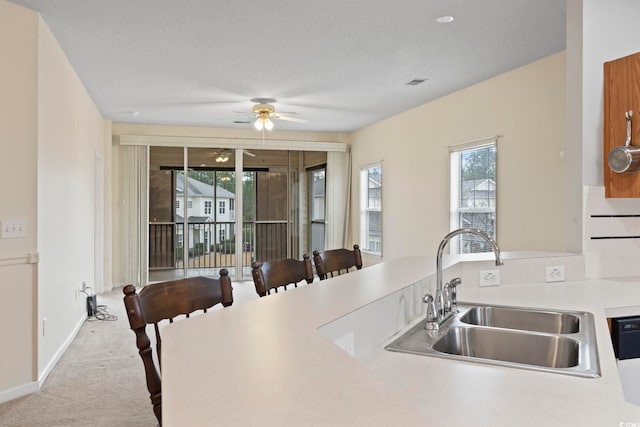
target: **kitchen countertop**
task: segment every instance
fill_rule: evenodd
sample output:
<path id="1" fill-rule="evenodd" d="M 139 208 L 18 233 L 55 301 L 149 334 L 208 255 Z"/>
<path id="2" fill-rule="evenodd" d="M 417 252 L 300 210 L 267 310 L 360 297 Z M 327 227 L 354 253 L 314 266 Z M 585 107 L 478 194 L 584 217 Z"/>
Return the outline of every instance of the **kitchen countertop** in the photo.
<path id="1" fill-rule="evenodd" d="M 379 264 L 345 275 L 215 311 L 167 326 L 163 331 L 163 420 L 165 426 L 199 425 L 246 426 L 411 426 L 415 425 L 444 426 L 541 426 L 599 426 L 640 425 L 640 407 L 625 402 L 605 317 L 617 312 L 640 314 L 640 279 L 594 279 L 569 282 L 511 285 L 483 288 L 461 286 L 458 296 L 459 301 L 555 309 L 588 311 L 594 314 L 601 376 L 594 379 L 384 351 L 382 342 L 360 357 L 352 357 L 319 331 L 323 327 L 423 280 L 428 288 L 434 281 L 425 279 L 435 274 L 434 257 L 409 257 Z"/>

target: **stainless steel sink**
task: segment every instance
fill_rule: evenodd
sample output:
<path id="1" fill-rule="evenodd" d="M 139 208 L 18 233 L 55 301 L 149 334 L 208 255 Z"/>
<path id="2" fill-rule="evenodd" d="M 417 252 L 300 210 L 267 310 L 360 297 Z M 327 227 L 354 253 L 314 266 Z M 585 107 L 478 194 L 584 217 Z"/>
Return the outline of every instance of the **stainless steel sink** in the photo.
<path id="1" fill-rule="evenodd" d="M 481 306 L 483 307 L 473 307 L 466 311 L 464 315 L 459 318 L 461 322 L 474 325 L 523 330 L 549 333 L 556 334 L 567 334 L 578 333 L 580 329 L 580 318 L 576 315 L 572 314 L 548 311 L 541 311 L 537 310 Z"/>
<path id="2" fill-rule="evenodd" d="M 433 349 L 440 352 L 454 355 L 538 366 L 552 368 L 568 368 L 577 366 L 579 362 L 579 341 L 561 336 L 551 335 L 529 334 L 511 330 L 467 327 L 455 327 L 449 329 L 447 333 L 434 344 Z"/>
<path id="3" fill-rule="evenodd" d="M 537 310 L 521 307 L 490 306 L 477 304 L 458 303 L 459 312 L 454 316 L 437 331 L 424 330 L 424 320 L 399 336 L 386 346 L 386 350 L 450 359 L 572 375 L 577 376 L 595 378 L 600 376 L 600 372 L 592 313 L 555 310 Z"/>

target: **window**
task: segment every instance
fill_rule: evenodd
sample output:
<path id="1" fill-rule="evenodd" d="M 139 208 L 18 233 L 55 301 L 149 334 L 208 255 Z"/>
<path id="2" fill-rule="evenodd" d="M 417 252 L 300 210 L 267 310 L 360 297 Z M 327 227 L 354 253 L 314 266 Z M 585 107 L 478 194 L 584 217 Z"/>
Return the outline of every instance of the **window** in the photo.
<path id="1" fill-rule="evenodd" d="M 206 215 L 210 215 L 212 211 L 212 201 L 204 201 L 204 214 Z"/>
<path id="2" fill-rule="evenodd" d="M 192 200 L 188 200 L 187 205 L 188 209 L 191 209 L 192 207 Z"/>
<path id="3" fill-rule="evenodd" d="M 221 214 L 225 214 L 226 206 L 226 205 L 225 201 L 219 201 L 219 209 L 218 213 Z"/>
<path id="4" fill-rule="evenodd" d="M 374 254 L 381 255 L 382 249 L 382 163 L 377 163 L 360 168 L 360 245 L 363 250 Z"/>
<path id="5" fill-rule="evenodd" d="M 325 240 L 326 192 L 326 166 L 323 165 L 312 170 L 308 170 L 309 200 L 310 244 L 309 253 L 316 249 L 325 249 Z"/>
<path id="6" fill-rule="evenodd" d="M 497 191 L 496 168 L 496 142 L 493 138 L 490 143 L 485 142 L 480 145 L 470 146 L 465 144 L 461 149 L 451 148 L 451 211 L 450 226 L 451 230 L 468 227 L 478 229 L 484 232 L 493 239 L 496 240 L 496 199 Z M 487 252 L 492 250 L 489 244 L 484 240 L 472 234 L 462 234 L 450 244 L 451 253 L 464 253 Z"/>
<path id="7" fill-rule="evenodd" d="M 176 209 L 180 209 L 180 200 L 178 199 L 176 199 Z"/>

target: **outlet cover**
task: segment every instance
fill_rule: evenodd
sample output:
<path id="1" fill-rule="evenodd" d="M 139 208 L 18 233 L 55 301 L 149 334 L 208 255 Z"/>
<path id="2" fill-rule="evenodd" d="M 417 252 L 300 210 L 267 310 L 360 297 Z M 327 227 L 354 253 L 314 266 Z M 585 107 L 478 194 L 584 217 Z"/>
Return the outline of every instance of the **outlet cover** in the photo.
<path id="1" fill-rule="evenodd" d="M 565 275 L 564 266 L 549 266 L 545 268 L 545 274 L 546 282 L 560 282 L 565 280 Z"/>
<path id="2" fill-rule="evenodd" d="M 500 270 L 487 270 L 479 271 L 479 286 L 495 286 L 500 285 Z"/>

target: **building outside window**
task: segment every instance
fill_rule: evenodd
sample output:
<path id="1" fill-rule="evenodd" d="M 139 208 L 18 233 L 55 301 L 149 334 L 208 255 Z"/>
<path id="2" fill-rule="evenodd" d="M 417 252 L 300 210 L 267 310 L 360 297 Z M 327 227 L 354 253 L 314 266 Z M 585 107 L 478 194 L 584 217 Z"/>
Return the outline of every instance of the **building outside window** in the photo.
<path id="1" fill-rule="evenodd" d="M 360 168 L 360 245 L 362 250 L 378 255 L 382 253 L 382 163 L 375 163 Z"/>
<path id="2" fill-rule="evenodd" d="M 496 207 L 497 199 L 496 160 L 496 142 L 494 138 L 489 142 L 485 141 L 475 145 L 464 144 L 459 148 L 451 147 L 451 192 L 450 229 L 454 230 L 460 228 L 474 228 L 482 231 L 495 240 L 496 236 Z M 465 253 L 488 252 L 492 250 L 491 246 L 483 239 L 473 234 L 463 234 L 455 238 L 450 244 L 451 253 Z"/>

